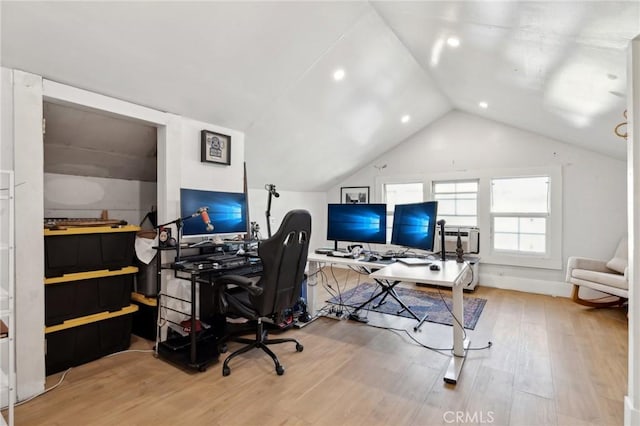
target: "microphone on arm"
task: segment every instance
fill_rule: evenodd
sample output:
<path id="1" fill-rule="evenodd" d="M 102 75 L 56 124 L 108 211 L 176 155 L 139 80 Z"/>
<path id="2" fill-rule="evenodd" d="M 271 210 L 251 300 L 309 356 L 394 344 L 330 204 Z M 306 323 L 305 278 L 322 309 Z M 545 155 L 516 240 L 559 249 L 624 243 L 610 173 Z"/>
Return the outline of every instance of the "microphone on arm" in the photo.
<path id="1" fill-rule="evenodd" d="M 277 198 L 281 195 L 276 191 L 276 185 L 274 184 L 266 184 L 265 187 L 266 190 L 272 195 Z"/>
<path id="2" fill-rule="evenodd" d="M 209 208 L 205 206 L 206 207 L 200 207 L 191 217 L 200 216 L 202 220 L 205 225 L 206 232 L 210 232 L 214 230 L 214 226 L 211 222 L 208 212 Z"/>

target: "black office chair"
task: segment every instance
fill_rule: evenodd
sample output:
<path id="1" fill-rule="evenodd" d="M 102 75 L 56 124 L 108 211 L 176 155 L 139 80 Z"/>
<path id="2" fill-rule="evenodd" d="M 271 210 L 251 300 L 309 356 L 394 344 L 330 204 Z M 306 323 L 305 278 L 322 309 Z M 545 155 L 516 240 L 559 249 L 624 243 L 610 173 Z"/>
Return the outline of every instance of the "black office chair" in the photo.
<path id="1" fill-rule="evenodd" d="M 294 342 L 299 353 L 304 347 L 296 340 L 291 338 L 275 339 L 267 339 L 267 331 L 263 326 L 262 318 L 269 317 L 275 320 L 285 309 L 293 307 L 299 298 L 307 259 L 311 227 L 311 216 L 307 210 L 292 210 L 286 214 L 278 231 L 270 238 L 261 242 L 257 253 L 262 260 L 263 272 L 258 280 L 234 275 L 222 276 L 215 281 L 215 286 L 219 291 L 219 299 L 222 310 L 257 322 L 255 339 L 231 337 L 227 339 L 248 344 L 230 354 L 224 361 L 222 373 L 227 377 L 230 373 L 229 362 L 237 356 L 255 348 L 260 348 L 272 358 L 278 375 L 283 375 L 284 369 L 277 357 L 266 345 Z M 227 288 L 231 284 L 240 287 L 241 291 L 237 288 Z"/>

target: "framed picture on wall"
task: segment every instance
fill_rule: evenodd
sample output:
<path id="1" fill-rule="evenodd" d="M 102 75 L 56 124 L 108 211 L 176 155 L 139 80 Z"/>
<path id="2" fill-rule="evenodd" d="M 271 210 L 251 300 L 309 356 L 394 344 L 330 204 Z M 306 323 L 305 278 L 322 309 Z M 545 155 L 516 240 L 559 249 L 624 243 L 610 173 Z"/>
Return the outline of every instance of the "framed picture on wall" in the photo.
<path id="1" fill-rule="evenodd" d="M 201 130 L 201 162 L 215 163 L 227 165 L 230 165 L 230 158 L 231 136 L 221 134 L 206 130 Z"/>
<path id="2" fill-rule="evenodd" d="M 364 186 L 362 187 L 341 187 L 341 203 L 346 204 L 368 204 L 370 195 L 370 186 Z"/>

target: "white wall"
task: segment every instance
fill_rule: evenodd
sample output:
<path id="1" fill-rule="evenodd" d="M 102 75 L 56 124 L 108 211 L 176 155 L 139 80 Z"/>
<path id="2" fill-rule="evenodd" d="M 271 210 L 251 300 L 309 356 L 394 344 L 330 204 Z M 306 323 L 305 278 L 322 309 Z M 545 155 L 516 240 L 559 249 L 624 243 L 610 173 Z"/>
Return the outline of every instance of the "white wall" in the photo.
<path id="1" fill-rule="evenodd" d="M 7 170 L 13 170 L 13 144 L 8 142 L 13 140 L 13 92 L 11 83 L 12 79 L 11 70 L 4 68 L 0 68 L 0 142 L 0 169 Z"/>
<path id="2" fill-rule="evenodd" d="M 310 250 L 326 245 L 326 217 L 327 201 L 325 192 L 308 192 L 278 191 L 280 198 L 272 197 L 271 213 L 271 229 L 272 233 L 276 232 L 287 212 L 294 209 L 305 209 L 309 211 L 312 217 L 312 232 L 310 242 Z M 249 188 L 249 209 L 251 221 L 258 222 L 263 240 L 268 237 L 265 211 L 266 213 L 268 201 L 268 192 L 263 188 L 258 189 L 254 188 Z"/>
<path id="3" fill-rule="evenodd" d="M 561 166 L 563 178 L 563 232 L 561 236 L 552 235 L 551 238 L 562 238 L 563 266 L 568 256 L 576 255 L 606 259 L 611 257 L 620 237 L 626 233 L 626 162 L 611 158 L 558 141 L 459 111 L 453 111 L 419 132 L 330 190 L 327 195 L 328 200 L 338 203 L 340 186 L 371 186 L 373 201 L 380 201 L 380 188 L 375 188 L 376 176 L 427 176 L 431 174 L 464 172 L 474 170 Z M 564 271 L 481 264 L 480 284 L 553 294 L 569 295 L 569 287 L 564 284 Z M 375 166 L 388 165 L 380 171 Z"/>
<path id="4" fill-rule="evenodd" d="M 235 192 L 243 192 L 244 182 L 244 133 L 230 129 L 194 120 L 183 118 L 181 126 L 182 130 L 181 162 L 182 168 L 180 182 L 183 188 Z M 201 130 L 207 130 L 231 136 L 231 166 L 201 162 L 201 149 L 200 140 Z"/>
<path id="5" fill-rule="evenodd" d="M 139 225 L 148 211 L 157 206 L 156 198 L 157 186 L 155 182 L 146 182 L 130 180 L 102 178 L 44 173 L 44 217 L 96 218 L 100 217 L 102 210 L 108 210 L 110 219 L 124 220 L 133 225 Z M 147 221 L 143 226 L 148 229 L 151 224 Z"/>

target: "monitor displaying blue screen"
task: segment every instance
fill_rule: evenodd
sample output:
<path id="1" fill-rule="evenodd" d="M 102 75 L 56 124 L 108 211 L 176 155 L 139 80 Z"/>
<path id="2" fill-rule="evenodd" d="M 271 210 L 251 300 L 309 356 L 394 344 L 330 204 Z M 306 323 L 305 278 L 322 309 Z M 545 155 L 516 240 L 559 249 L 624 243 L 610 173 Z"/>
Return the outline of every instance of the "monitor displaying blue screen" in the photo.
<path id="1" fill-rule="evenodd" d="M 433 251 L 436 227 L 437 207 L 437 201 L 398 205 L 395 206 L 392 233 L 391 243 L 397 245 L 429 251 Z"/>
<path id="2" fill-rule="evenodd" d="M 221 192 L 189 189 L 182 188 L 180 191 L 181 197 L 181 217 L 191 216 L 199 210 L 204 207 L 208 208 L 208 214 L 213 230 L 207 232 L 207 224 L 203 221 L 202 217 L 194 217 L 184 220 L 183 225 L 183 235 L 187 236 L 200 235 L 222 234 L 243 233 L 247 232 L 247 208 L 246 197 L 244 193 Z"/>
<path id="3" fill-rule="evenodd" d="M 382 244 L 386 243 L 386 204 L 328 204 L 328 213 L 327 240 L 368 243 L 377 243 Z"/>

